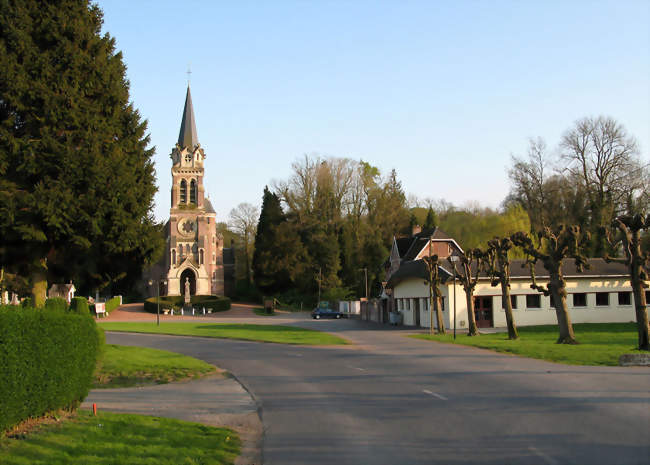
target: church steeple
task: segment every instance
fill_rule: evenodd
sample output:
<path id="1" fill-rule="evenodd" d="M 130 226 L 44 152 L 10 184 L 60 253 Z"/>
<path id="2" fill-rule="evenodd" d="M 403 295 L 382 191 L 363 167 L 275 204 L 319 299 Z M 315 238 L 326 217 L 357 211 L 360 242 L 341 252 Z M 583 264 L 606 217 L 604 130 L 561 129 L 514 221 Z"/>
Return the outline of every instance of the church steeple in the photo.
<path id="1" fill-rule="evenodd" d="M 188 85 L 187 92 L 178 141 L 179 146 L 182 148 L 186 147 L 191 150 L 198 144 L 198 140 L 196 128 L 193 108 L 189 84 Z"/>

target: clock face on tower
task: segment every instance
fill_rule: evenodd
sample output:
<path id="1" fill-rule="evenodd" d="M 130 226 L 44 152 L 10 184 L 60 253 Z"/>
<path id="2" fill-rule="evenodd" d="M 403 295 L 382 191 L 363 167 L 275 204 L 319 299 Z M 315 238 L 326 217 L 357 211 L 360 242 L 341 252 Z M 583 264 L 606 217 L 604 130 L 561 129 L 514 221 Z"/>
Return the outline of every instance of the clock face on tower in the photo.
<path id="1" fill-rule="evenodd" d="M 196 230 L 196 224 L 194 220 L 188 219 L 183 219 L 178 222 L 177 228 L 180 234 L 184 236 L 189 236 L 194 234 Z"/>

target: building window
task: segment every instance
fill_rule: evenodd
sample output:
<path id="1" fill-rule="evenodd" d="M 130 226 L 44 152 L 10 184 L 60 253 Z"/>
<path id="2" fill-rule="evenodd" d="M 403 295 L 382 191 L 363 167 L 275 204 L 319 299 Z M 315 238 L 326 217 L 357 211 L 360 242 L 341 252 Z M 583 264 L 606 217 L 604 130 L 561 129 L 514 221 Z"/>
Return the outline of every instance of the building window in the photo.
<path id="1" fill-rule="evenodd" d="M 538 294 L 530 294 L 526 295 L 526 305 L 527 309 L 537 309 L 541 308 L 541 296 Z"/>
<path id="2" fill-rule="evenodd" d="M 442 311 L 445 311 L 445 299 L 446 298 L 442 297 L 440 299 L 440 306 Z"/>
<path id="3" fill-rule="evenodd" d="M 171 257 L 172 265 L 175 265 L 176 263 L 176 250 L 174 249 L 172 249 L 171 253 Z"/>
<path id="4" fill-rule="evenodd" d="M 187 184 L 185 180 L 181 180 L 180 187 L 180 203 L 182 204 L 186 204 L 187 202 Z"/>
<path id="5" fill-rule="evenodd" d="M 511 306 L 513 310 L 516 309 L 517 309 L 517 296 L 515 295 L 510 295 Z M 504 309 L 503 306 L 503 302 L 502 305 L 502 309 Z"/>
<path id="6" fill-rule="evenodd" d="M 423 311 L 427 312 L 429 309 L 429 299 L 427 298 L 423 298 L 422 301 L 422 305 Z"/>
<path id="7" fill-rule="evenodd" d="M 631 305 L 631 292 L 618 292 L 618 305 L 623 306 Z"/>
<path id="8" fill-rule="evenodd" d="M 178 253 L 179 257 L 179 260 L 181 260 L 183 256 L 183 248 L 182 243 L 180 246 L 179 244 L 179 249 Z"/>
<path id="9" fill-rule="evenodd" d="M 609 293 L 605 292 L 597 292 L 596 295 L 596 306 L 609 306 Z"/>
<path id="10" fill-rule="evenodd" d="M 213 271 L 212 278 L 212 279 L 216 281 L 217 276 L 216 275 L 216 271 Z"/>
<path id="11" fill-rule="evenodd" d="M 587 298 L 586 293 L 574 293 L 573 296 L 573 306 L 576 307 L 586 307 L 587 303 Z"/>
<path id="12" fill-rule="evenodd" d="M 197 204 L 197 188 L 196 181 L 193 179 L 190 184 L 190 203 L 195 204 Z"/>
<path id="13" fill-rule="evenodd" d="M 214 234 L 212 237 L 212 243 L 215 244 L 216 244 L 216 237 Z"/>
<path id="14" fill-rule="evenodd" d="M 204 264 L 204 249 L 200 249 L 199 256 L 199 264 L 202 265 Z"/>
<path id="15" fill-rule="evenodd" d="M 212 260 L 213 264 L 216 264 L 216 254 L 213 253 Z"/>
<path id="16" fill-rule="evenodd" d="M 406 310 L 410 310 L 410 299 L 404 299 L 404 309 Z"/>

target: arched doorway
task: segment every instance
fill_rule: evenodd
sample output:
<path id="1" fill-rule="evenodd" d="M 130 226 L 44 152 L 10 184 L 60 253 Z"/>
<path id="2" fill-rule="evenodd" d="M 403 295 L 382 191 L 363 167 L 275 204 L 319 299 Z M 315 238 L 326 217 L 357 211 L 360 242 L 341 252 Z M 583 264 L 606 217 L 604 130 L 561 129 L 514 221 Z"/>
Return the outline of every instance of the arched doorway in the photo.
<path id="1" fill-rule="evenodd" d="M 185 289 L 186 277 L 189 281 L 190 289 L 190 295 L 196 295 L 196 276 L 194 272 L 189 267 L 182 272 L 180 280 L 180 289 L 181 295 L 185 296 Z"/>

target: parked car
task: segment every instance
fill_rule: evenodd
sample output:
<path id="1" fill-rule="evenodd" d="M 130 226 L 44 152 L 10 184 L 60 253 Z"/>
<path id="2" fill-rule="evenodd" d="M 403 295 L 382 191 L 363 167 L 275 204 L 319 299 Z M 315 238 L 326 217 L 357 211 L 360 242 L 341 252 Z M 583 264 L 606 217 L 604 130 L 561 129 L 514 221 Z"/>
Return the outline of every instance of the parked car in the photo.
<path id="1" fill-rule="evenodd" d="M 329 307 L 324 307 L 318 306 L 312 313 L 312 318 L 316 319 L 327 318 L 332 318 L 339 319 L 343 317 L 343 315 L 341 312 L 334 310 Z"/>

